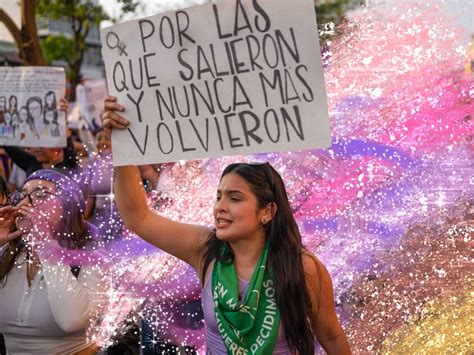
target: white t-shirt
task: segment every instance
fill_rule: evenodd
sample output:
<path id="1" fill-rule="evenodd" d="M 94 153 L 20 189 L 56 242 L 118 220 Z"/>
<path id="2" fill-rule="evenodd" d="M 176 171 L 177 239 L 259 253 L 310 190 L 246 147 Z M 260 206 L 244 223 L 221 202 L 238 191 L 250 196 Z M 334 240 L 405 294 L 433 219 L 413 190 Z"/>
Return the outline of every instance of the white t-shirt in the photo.
<path id="1" fill-rule="evenodd" d="M 9 274 L 5 287 L 0 288 L 0 332 L 4 335 L 7 351 L 11 354 L 65 354 L 78 352 L 91 346 L 86 337 L 86 330 L 93 316 L 103 305 L 104 301 L 102 285 L 104 285 L 100 272 L 91 267 L 82 267 L 77 279 L 73 276 L 70 266 L 53 266 L 44 263 L 29 287 L 26 274 L 26 255 L 23 253 Z"/>

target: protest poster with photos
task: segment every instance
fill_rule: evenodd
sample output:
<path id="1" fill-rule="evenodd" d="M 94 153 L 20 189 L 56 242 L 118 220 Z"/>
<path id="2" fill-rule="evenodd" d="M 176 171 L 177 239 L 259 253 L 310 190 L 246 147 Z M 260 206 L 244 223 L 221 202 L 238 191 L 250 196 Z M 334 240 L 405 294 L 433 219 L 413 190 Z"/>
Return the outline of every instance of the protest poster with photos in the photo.
<path id="1" fill-rule="evenodd" d="M 330 146 L 330 132 L 326 94 L 313 0 L 225 0 L 127 22 L 103 29 L 101 34 L 109 93 L 116 96 L 125 109 L 123 116 L 130 121 L 130 126 L 124 131 L 113 130 L 114 165 L 158 163 L 209 157 L 324 148 Z"/>
<path id="2" fill-rule="evenodd" d="M 97 132 L 102 128 L 102 116 L 104 109 L 104 101 L 107 95 L 107 88 L 105 79 L 97 79 L 95 80 L 88 80 L 76 87 L 76 99 L 80 109 L 80 113 L 87 123 L 90 131 L 95 134 Z"/>
<path id="3" fill-rule="evenodd" d="M 58 110 L 59 100 L 65 96 L 66 76 L 63 68 L 47 67 L 0 67 L 0 144 L 8 146 L 39 147 L 66 147 L 66 123 L 65 112 Z"/>

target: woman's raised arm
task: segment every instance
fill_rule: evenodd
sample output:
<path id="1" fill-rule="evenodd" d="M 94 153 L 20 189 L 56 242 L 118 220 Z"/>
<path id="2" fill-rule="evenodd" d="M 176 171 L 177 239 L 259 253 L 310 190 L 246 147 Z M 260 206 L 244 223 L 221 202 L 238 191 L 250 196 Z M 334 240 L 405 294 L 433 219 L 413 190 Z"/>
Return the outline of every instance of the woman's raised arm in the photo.
<path id="1" fill-rule="evenodd" d="M 204 244 L 212 230 L 202 226 L 180 223 L 161 216 L 156 213 L 147 206 L 146 194 L 142 184 L 139 171 L 136 166 L 122 166 L 114 168 L 114 188 L 115 200 L 121 216 L 126 226 L 143 239 L 166 252 L 175 256 L 191 265 L 197 270 L 199 269 Z M 105 112 L 103 117 L 104 127 L 115 129 L 125 129 L 129 123 L 117 112 L 121 112 L 125 109 L 116 102 L 116 98 L 109 96 L 105 103 Z"/>

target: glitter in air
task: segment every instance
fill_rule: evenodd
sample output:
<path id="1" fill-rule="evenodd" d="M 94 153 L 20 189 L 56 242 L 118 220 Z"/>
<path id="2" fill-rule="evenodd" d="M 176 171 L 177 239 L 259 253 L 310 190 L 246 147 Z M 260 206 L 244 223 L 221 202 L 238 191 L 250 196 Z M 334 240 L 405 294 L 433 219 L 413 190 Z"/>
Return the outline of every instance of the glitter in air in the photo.
<path id="1" fill-rule="evenodd" d="M 162 214 L 183 222 L 212 225 L 212 207 L 220 173 L 228 163 L 239 161 L 269 160 L 283 176 L 306 246 L 324 262 L 333 278 L 337 308 L 354 353 L 470 352 L 474 345 L 472 328 L 473 306 L 472 302 L 473 282 L 469 269 L 474 223 L 474 79 L 463 73 L 466 57 L 461 30 L 454 27 L 454 22 L 436 1 L 423 3 L 375 1 L 357 11 L 340 30 L 344 34 L 331 44 L 324 60 L 333 143 L 330 149 L 182 162 L 166 167 L 159 192 L 149 194 L 149 203 Z M 100 265 L 109 284 L 107 309 L 90 328 L 89 335 L 101 345 L 109 344 L 127 329 L 126 320 L 147 319 L 155 332 L 145 345 L 155 345 L 161 340 L 204 348 L 203 324 L 188 305 L 199 298 L 199 283 L 192 270 L 174 258 L 163 254 L 126 231 L 122 236 L 103 244 L 101 253 L 109 254 Z M 94 263 L 98 260 L 90 251 L 81 261 Z"/>

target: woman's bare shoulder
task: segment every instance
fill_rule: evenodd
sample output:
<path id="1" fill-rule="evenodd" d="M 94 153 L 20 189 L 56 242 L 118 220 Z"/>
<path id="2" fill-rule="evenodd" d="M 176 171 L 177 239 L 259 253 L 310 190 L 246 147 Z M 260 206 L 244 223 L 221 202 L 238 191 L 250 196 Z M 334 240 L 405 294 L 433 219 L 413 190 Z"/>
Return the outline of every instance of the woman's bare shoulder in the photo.
<path id="1" fill-rule="evenodd" d="M 331 278 L 329 273 L 324 265 L 314 254 L 310 252 L 305 250 L 302 256 L 303 268 L 305 273 L 309 278 L 314 280 L 318 280 L 320 284 L 331 283 Z"/>

